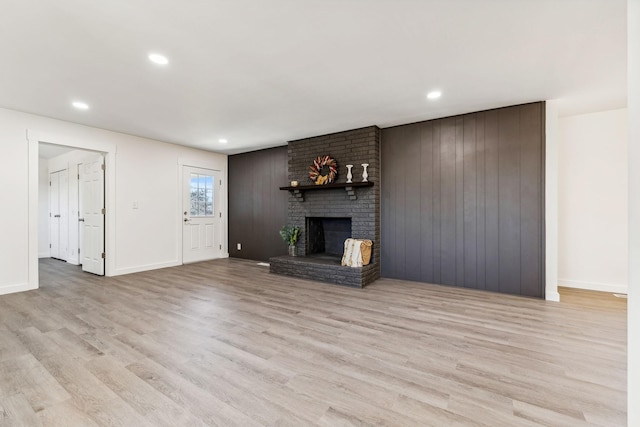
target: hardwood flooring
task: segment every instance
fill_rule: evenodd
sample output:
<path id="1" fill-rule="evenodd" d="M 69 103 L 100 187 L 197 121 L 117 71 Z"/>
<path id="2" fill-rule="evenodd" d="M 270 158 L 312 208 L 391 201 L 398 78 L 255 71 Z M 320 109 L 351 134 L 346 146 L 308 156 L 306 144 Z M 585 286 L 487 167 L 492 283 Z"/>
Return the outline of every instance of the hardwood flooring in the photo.
<path id="1" fill-rule="evenodd" d="M 0 426 L 253 426 L 257 425 L 324 426 L 378 425 L 489 426 L 623 426 L 626 422 L 626 300 L 605 294 L 563 289 L 561 303 L 447 287 L 383 279 L 361 290 L 268 274 L 268 268 L 246 260 L 227 259 L 110 278 L 93 276 L 60 261 L 42 260 L 40 290 L 0 297 Z"/>

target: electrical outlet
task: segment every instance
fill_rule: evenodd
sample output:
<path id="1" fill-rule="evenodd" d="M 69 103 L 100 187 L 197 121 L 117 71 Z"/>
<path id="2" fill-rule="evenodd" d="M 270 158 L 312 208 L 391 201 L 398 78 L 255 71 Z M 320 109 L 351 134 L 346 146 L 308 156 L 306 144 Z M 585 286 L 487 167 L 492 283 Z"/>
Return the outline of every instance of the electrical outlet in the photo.
<path id="1" fill-rule="evenodd" d="M 237 243 L 237 249 L 239 252 L 242 248 L 242 247 L 241 243 Z"/>

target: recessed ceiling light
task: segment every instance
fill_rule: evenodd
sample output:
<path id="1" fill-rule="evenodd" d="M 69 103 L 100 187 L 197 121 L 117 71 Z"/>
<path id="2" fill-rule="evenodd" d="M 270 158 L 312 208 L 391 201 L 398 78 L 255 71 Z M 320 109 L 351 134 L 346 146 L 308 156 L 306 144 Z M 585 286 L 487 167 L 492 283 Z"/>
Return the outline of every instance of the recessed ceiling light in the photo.
<path id="1" fill-rule="evenodd" d="M 222 144 L 224 144 L 228 143 L 228 140 L 226 139 L 219 139 L 218 142 Z"/>
<path id="2" fill-rule="evenodd" d="M 434 100 L 440 98 L 442 94 L 440 91 L 432 91 L 427 94 L 427 98 L 431 100 Z"/>
<path id="3" fill-rule="evenodd" d="M 76 108 L 77 109 L 83 110 L 87 110 L 89 109 L 89 105 L 84 102 L 78 101 L 74 101 L 73 103 L 72 101 L 72 106 Z"/>
<path id="4" fill-rule="evenodd" d="M 156 64 L 162 65 L 166 65 L 170 62 L 166 56 L 159 54 L 153 53 L 148 55 L 149 60 L 152 62 Z"/>

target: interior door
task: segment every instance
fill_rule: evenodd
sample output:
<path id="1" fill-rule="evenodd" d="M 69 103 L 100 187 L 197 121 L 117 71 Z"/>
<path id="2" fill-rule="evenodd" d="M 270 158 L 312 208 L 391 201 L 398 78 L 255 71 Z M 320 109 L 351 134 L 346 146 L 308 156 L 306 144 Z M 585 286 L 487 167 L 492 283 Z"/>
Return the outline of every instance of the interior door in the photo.
<path id="1" fill-rule="evenodd" d="M 183 213 L 182 217 L 183 229 L 183 264 L 218 258 L 222 255 L 221 227 L 222 217 L 220 202 L 220 195 L 221 181 L 217 171 L 205 169 L 183 166 Z"/>
<path id="2" fill-rule="evenodd" d="M 50 256 L 53 258 L 59 258 L 59 228 L 60 223 L 59 204 L 59 181 L 57 173 L 51 173 L 49 180 L 50 187 L 49 196 L 49 214 L 50 228 L 49 226 L 50 234 Z"/>
<path id="3" fill-rule="evenodd" d="M 61 170 L 50 174 L 49 214 L 50 216 L 50 257 L 66 261 L 68 254 L 68 238 L 69 234 L 68 229 L 69 225 L 68 204 L 68 170 Z"/>
<path id="4" fill-rule="evenodd" d="M 80 256 L 83 271 L 99 275 L 104 275 L 104 226 L 105 222 L 104 183 L 104 157 L 100 155 L 95 155 L 88 158 L 82 163 L 80 177 L 81 183 L 79 192 L 81 213 L 80 219 L 82 240 L 80 251 Z"/>

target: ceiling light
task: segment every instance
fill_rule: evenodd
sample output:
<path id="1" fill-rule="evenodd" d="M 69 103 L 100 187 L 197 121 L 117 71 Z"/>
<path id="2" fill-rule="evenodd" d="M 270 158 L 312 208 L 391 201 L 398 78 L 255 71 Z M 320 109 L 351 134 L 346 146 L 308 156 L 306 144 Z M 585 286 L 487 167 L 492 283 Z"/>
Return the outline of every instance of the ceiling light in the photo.
<path id="1" fill-rule="evenodd" d="M 225 144 L 229 141 L 226 139 L 219 139 L 219 141 L 218 142 L 222 144 Z"/>
<path id="2" fill-rule="evenodd" d="M 427 94 L 427 98 L 431 100 L 434 100 L 440 98 L 442 94 L 440 91 L 432 91 Z"/>
<path id="3" fill-rule="evenodd" d="M 156 64 L 163 65 L 167 65 L 169 62 L 168 58 L 163 55 L 153 53 L 148 55 L 149 60 L 154 63 Z"/>
<path id="4" fill-rule="evenodd" d="M 72 101 L 72 106 L 76 108 L 77 109 L 83 110 L 87 110 L 89 109 L 89 105 L 84 102 L 78 101 L 74 101 L 73 103 Z"/>

